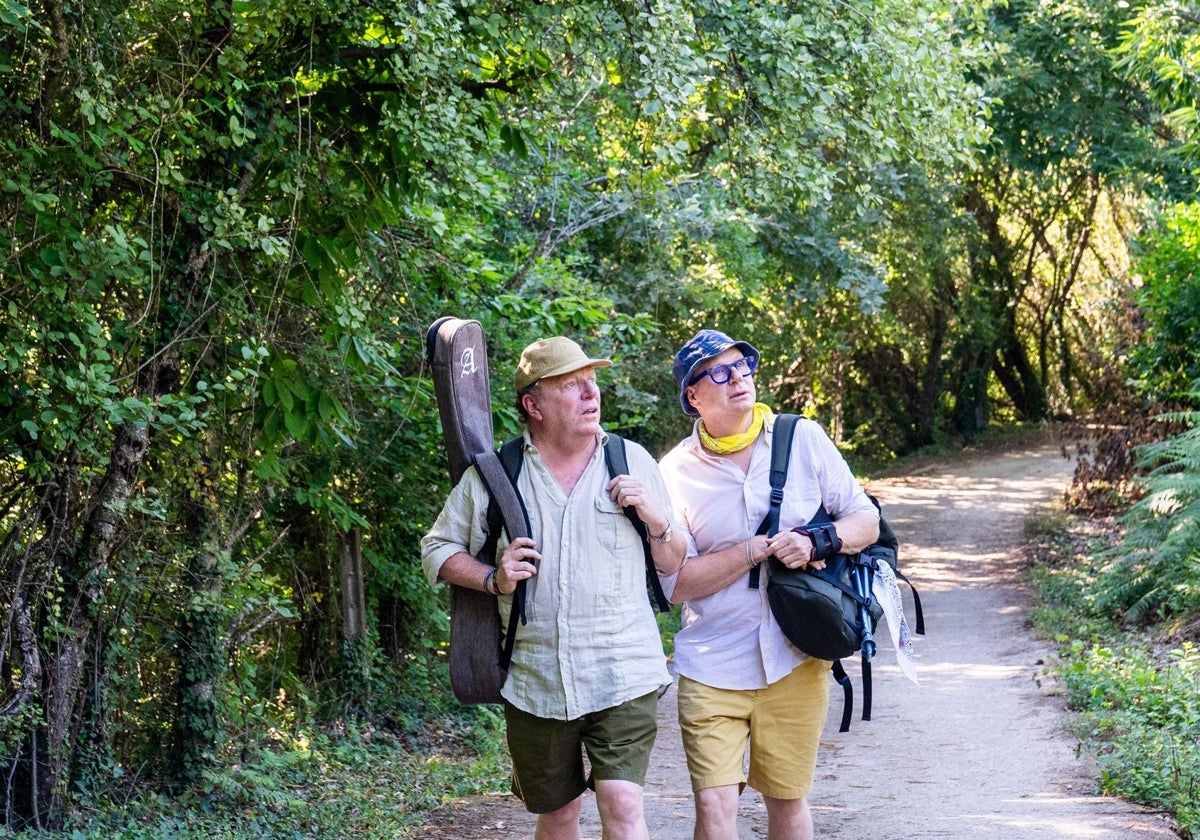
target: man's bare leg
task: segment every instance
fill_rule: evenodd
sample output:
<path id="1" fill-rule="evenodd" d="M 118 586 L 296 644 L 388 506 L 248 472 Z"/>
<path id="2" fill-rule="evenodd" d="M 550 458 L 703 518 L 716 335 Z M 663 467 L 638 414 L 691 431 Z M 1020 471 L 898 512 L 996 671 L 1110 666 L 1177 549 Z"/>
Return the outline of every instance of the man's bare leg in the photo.
<path id="1" fill-rule="evenodd" d="M 649 833 L 644 814 L 644 790 L 642 786 L 633 782 L 618 780 L 597 780 L 596 785 L 597 805 L 602 824 L 602 840 L 649 840 Z"/>
<path id="2" fill-rule="evenodd" d="M 768 815 L 768 840 L 813 840 L 814 832 L 812 817 L 806 798 L 794 799 L 777 799 L 764 796 L 764 801 Z"/>
<path id="3" fill-rule="evenodd" d="M 579 823 L 582 801 L 582 795 L 561 808 L 554 811 L 539 815 L 535 835 L 535 840 L 580 840 L 581 836 Z"/>
<path id="4" fill-rule="evenodd" d="M 737 840 L 737 809 L 740 786 L 736 784 L 703 789 L 695 793 L 696 819 L 694 834 L 694 840 Z"/>

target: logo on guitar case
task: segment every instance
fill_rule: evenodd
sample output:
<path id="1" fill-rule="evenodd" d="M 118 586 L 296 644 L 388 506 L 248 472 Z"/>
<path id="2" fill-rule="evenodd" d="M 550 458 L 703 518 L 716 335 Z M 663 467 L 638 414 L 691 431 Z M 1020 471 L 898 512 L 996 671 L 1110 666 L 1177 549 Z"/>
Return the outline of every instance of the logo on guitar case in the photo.
<path id="1" fill-rule="evenodd" d="M 462 353 L 460 359 L 461 370 L 460 377 L 467 377 L 477 372 L 474 348 L 465 348 Z"/>

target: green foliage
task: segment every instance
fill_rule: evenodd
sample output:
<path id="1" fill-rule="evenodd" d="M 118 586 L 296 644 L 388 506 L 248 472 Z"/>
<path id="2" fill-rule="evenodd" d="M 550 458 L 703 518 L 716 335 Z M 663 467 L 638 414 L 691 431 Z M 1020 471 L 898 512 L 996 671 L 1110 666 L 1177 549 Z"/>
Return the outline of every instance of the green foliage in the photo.
<path id="1" fill-rule="evenodd" d="M 1040 632 L 1055 639 L 1058 654 L 1050 658 L 1044 673 L 1062 687 L 1068 706 L 1078 714 L 1071 725 L 1082 746 L 1095 754 L 1100 769 L 1102 790 L 1173 814 L 1184 837 L 1198 836 L 1200 817 L 1195 805 L 1200 788 L 1200 653 L 1194 643 L 1171 635 L 1168 645 L 1155 639 L 1161 626 L 1149 629 L 1121 627 L 1111 614 L 1096 611 L 1092 596 L 1096 571 L 1107 543 L 1103 530 L 1084 518 L 1059 518 L 1058 522 L 1042 522 L 1029 537 L 1037 562 L 1033 570 L 1042 600 L 1033 618 Z"/>
<path id="2" fill-rule="evenodd" d="M 1139 253 L 1134 268 L 1142 277 L 1142 286 L 1137 298 L 1140 313 L 1145 320 L 1144 341 L 1135 350 L 1133 358 L 1134 369 L 1141 391 L 1152 401 L 1177 401 L 1185 398 L 1200 381 L 1200 348 L 1196 347 L 1195 336 L 1200 333 L 1200 204 L 1192 203 L 1167 209 L 1158 226 L 1138 239 Z"/>
<path id="3" fill-rule="evenodd" d="M 1166 114 L 1167 121 L 1177 130 L 1184 143 L 1183 152 L 1193 160 L 1200 159 L 1200 137 L 1197 133 L 1200 117 L 1197 107 L 1200 103 L 1200 18 L 1188 4 L 1172 0 L 1171 2 L 1149 3 L 1140 6 L 1127 23 L 1115 52 L 1120 57 L 1117 66 L 1145 83 L 1151 95 L 1159 102 Z"/>
<path id="4" fill-rule="evenodd" d="M 1057 670 L 1066 687 L 1069 706 L 1080 713 L 1075 727 L 1081 739 L 1096 745 L 1102 791 L 1174 813 L 1184 836 L 1195 836 L 1200 830 L 1200 812 L 1195 808 L 1200 792 L 1200 651 L 1190 642 L 1171 650 L 1165 658 L 1133 643 L 1115 646 L 1077 641 L 1064 650 Z"/>
<path id="5" fill-rule="evenodd" d="M 1125 532 L 1120 543 L 1102 553 L 1103 561 L 1089 593 L 1096 613 L 1117 612 L 1128 622 L 1148 621 L 1200 612 L 1200 427 L 1197 412 L 1183 412 L 1161 418 L 1187 424 L 1190 428 L 1161 442 L 1142 445 L 1138 450 L 1139 463 L 1150 470 L 1144 481 L 1145 494 L 1123 517 Z"/>
<path id="6" fill-rule="evenodd" d="M 1027 572 L 1039 590 L 1040 602 L 1034 610 L 1034 623 L 1039 632 L 1051 637 L 1066 633 L 1074 637 L 1087 637 L 1111 632 L 1114 627 L 1108 616 L 1081 616 L 1080 609 L 1086 587 L 1095 573 L 1093 555 L 1103 549 L 1104 543 L 1101 537 L 1080 534 L 1075 522 L 1065 509 L 1049 508 L 1026 518 L 1022 530 L 1027 552 L 1036 560 Z"/>

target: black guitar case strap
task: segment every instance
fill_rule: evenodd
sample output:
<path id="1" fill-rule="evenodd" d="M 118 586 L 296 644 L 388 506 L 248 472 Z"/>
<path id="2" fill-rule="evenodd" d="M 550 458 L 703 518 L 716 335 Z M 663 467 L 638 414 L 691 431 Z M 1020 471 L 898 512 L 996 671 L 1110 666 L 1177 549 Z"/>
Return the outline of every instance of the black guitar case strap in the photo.
<path id="1" fill-rule="evenodd" d="M 510 541 L 520 537 L 532 537 L 532 531 L 525 506 L 517 488 L 517 481 L 523 465 L 523 435 L 507 441 L 498 451 L 478 457 L 476 464 L 489 491 L 490 498 L 487 516 L 488 537 L 485 546 L 490 546 L 493 559 L 501 526 L 508 532 Z M 513 595 L 513 601 L 497 664 L 505 671 L 509 668 L 514 648 L 518 622 L 525 625 L 528 600 L 534 596 L 535 578 L 519 581 Z"/>

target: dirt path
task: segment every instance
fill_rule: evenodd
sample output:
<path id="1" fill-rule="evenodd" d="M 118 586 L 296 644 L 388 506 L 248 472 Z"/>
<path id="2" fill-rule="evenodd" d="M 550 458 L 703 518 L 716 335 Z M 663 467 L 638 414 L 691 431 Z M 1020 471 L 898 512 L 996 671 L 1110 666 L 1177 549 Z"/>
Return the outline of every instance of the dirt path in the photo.
<path id="1" fill-rule="evenodd" d="M 816 789 L 810 799 L 818 840 L 910 840 L 1002 836 L 1007 840 L 1050 838 L 1105 840 L 1177 837 L 1164 819 L 1122 801 L 1095 795 L 1095 771 L 1089 760 L 1075 757 L 1075 740 L 1064 732 L 1062 702 L 1036 683 L 1047 646 L 1032 638 L 1025 620 L 1027 602 L 1016 553 L 1026 515 L 1060 495 L 1074 468 L 1056 443 L 928 466 L 909 476 L 871 483 L 901 541 L 901 566 L 919 587 L 930 635 L 917 640 L 921 685 L 913 685 L 899 671 L 889 642 L 882 640 L 873 668 L 875 690 L 873 720 L 864 723 L 856 714 L 849 733 L 838 733 L 842 691 L 831 681 L 831 707 L 818 765 Z M 646 789 L 646 813 L 654 840 L 689 840 L 692 835 L 692 801 L 675 718 L 675 693 L 672 689 L 660 703 L 660 732 Z M 488 796 L 455 804 L 436 815 L 423 837 L 460 840 L 529 840 L 535 823 L 511 796 Z M 748 788 L 741 800 L 740 838 L 766 838 L 766 820 L 760 797 Z M 593 797 L 586 797 L 584 812 L 584 840 L 601 838 Z M 860 693 L 856 667 L 852 667 L 857 699 Z"/>

